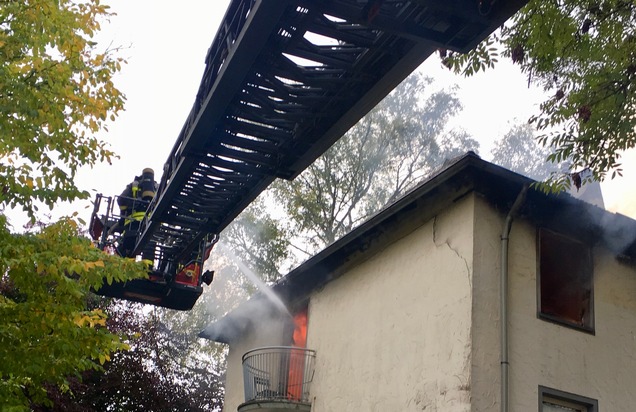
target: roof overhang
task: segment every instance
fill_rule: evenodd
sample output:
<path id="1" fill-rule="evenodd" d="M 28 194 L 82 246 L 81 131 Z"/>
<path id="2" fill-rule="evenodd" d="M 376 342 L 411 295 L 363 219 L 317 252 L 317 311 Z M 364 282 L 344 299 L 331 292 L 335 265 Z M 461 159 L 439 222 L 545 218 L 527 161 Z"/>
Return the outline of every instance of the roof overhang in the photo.
<path id="1" fill-rule="evenodd" d="M 536 225 L 574 236 L 591 244 L 604 247 L 624 262 L 636 263 L 636 221 L 620 214 L 615 214 L 577 199 L 566 193 L 546 194 L 534 186 L 534 180 L 483 160 L 471 151 L 465 155 L 446 163 L 443 168 L 395 202 L 373 216 L 364 223 L 296 268 L 274 285 L 273 290 L 292 308 L 305 302 L 309 294 L 375 254 L 387 245 L 407 235 L 463 197 L 472 192 L 479 193 L 494 207 L 504 213 L 508 213 L 517 196 L 525 185 L 530 186 L 524 205 L 520 210 L 518 217 L 529 221 Z M 247 302 L 215 324 L 244 324 L 240 310 Z M 221 337 L 216 339 L 226 343 L 232 339 Z"/>

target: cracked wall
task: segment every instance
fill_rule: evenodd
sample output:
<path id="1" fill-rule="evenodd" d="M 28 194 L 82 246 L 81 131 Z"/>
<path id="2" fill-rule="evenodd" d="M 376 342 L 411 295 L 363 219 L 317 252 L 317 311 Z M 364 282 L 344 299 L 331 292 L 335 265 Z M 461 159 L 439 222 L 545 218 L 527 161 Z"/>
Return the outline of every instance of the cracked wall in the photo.
<path id="1" fill-rule="evenodd" d="M 316 370 L 311 392 L 314 398 L 312 412 L 350 411 L 461 411 L 484 412 L 498 410 L 500 393 L 499 302 L 500 238 L 504 217 L 477 194 L 469 194 L 438 215 L 311 295 L 309 306 L 308 347 L 317 351 Z M 510 234 L 509 311 L 510 331 L 510 401 L 512 411 L 536 410 L 539 385 L 598 399 L 600 408 L 609 411 L 628 411 L 636 401 L 636 284 L 636 268 L 621 264 L 604 250 L 594 249 L 594 292 L 595 334 L 590 334 L 538 319 L 536 297 L 537 277 L 536 229 L 532 224 L 516 219 Z M 234 411 L 242 400 L 240 356 L 252 348 L 276 343 L 282 332 L 261 324 L 261 330 L 231 347 L 228 365 L 228 400 L 225 411 Z"/>
<path id="2" fill-rule="evenodd" d="M 469 195 L 450 208 L 405 237 L 394 243 L 313 294 L 309 306 L 308 347 L 317 350 L 316 374 L 311 392 L 314 399 L 312 412 L 343 411 L 470 411 L 470 336 L 473 233 L 473 196 Z"/>

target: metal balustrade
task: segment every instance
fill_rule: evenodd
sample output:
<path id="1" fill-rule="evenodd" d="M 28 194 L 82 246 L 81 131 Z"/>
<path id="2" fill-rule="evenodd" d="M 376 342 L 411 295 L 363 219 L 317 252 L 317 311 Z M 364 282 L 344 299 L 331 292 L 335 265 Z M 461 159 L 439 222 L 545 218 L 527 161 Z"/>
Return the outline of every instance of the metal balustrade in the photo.
<path id="1" fill-rule="evenodd" d="M 310 403 L 310 386 L 314 373 L 315 351 L 301 348 L 279 346 L 281 347 L 265 347 L 252 350 L 246 353 L 242 358 L 245 396 L 245 402 L 262 401 L 272 401 L 306 403 Z"/>

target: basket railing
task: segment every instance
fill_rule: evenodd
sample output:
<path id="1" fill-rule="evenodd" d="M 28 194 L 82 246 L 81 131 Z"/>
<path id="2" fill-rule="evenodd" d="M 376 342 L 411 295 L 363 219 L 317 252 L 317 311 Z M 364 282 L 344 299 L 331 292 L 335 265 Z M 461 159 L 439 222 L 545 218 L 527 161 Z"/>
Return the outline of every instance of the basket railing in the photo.
<path id="1" fill-rule="evenodd" d="M 302 348 L 278 346 L 258 348 L 247 352 L 243 357 L 243 369 L 245 400 L 247 402 L 253 401 L 274 400 L 309 403 L 309 391 L 314 372 L 315 351 Z"/>

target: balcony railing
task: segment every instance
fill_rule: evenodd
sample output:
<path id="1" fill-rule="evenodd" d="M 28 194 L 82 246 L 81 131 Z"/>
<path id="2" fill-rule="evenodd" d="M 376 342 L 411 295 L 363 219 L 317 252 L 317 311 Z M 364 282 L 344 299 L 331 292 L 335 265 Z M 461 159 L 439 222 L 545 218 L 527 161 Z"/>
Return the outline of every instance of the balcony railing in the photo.
<path id="1" fill-rule="evenodd" d="M 243 368 L 245 399 L 245 403 L 257 401 L 273 401 L 306 404 L 310 404 L 309 391 L 314 372 L 315 351 L 296 347 L 264 347 L 249 351 L 242 358 Z"/>

